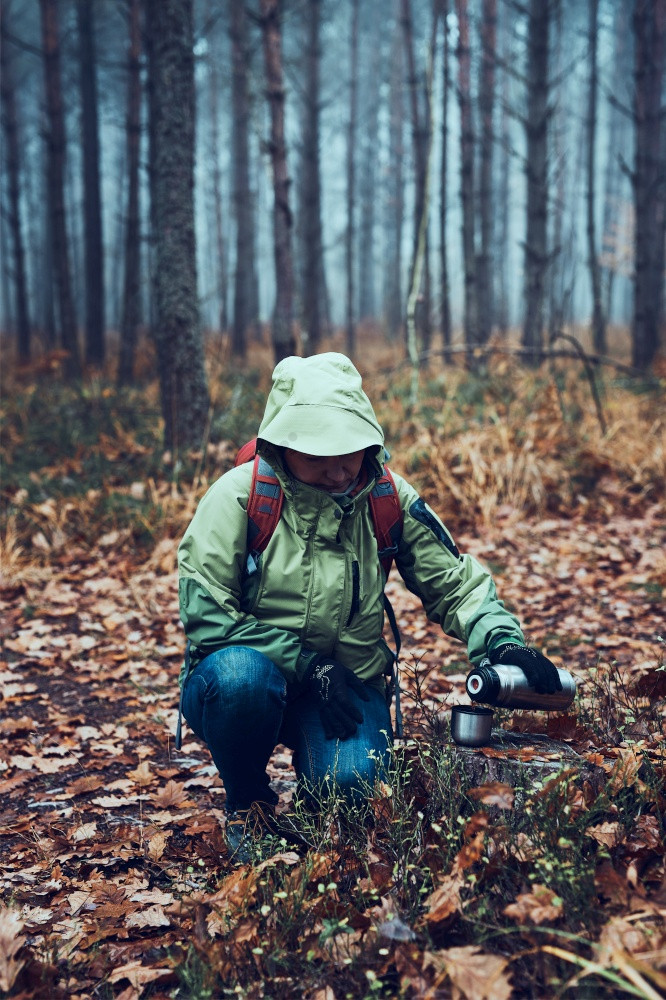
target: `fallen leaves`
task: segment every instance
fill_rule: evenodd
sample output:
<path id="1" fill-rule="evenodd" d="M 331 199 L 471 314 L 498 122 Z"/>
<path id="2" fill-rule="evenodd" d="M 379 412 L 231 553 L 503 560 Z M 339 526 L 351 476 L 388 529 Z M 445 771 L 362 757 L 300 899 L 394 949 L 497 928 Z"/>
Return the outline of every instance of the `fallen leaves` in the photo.
<path id="1" fill-rule="evenodd" d="M 112 984 L 128 1000 L 172 982 L 191 942 L 196 942 L 204 959 L 233 980 L 235 963 L 260 975 L 263 942 L 294 920 L 307 930 L 293 943 L 293 963 L 312 952 L 320 974 L 357 971 L 370 953 L 378 982 L 402 982 L 406 996 L 450 995 L 475 1000 L 509 997 L 521 960 L 467 944 L 480 901 L 503 907 L 492 894 L 499 865 L 519 865 L 526 874 L 543 856 L 540 840 L 519 832 L 509 841 L 501 829 L 519 818 L 523 800 L 504 782 L 487 782 L 467 791 L 479 812 L 452 830 L 457 846 L 446 856 L 446 842 L 431 831 L 410 857 L 417 875 L 402 870 L 373 831 L 357 857 L 343 855 L 343 844 L 302 855 L 282 849 L 256 866 L 230 870 L 222 835 L 224 792 L 206 749 L 189 733 L 180 755 L 173 750 L 173 731 L 182 640 L 176 609 L 175 538 L 166 539 L 141 566 L 115 548 L 123 539 L 108 530 L 103 555 L 84 559 L 59 549 L 63 563 L 47 579 L 27 580 L 0 603 L 10 662 L 2 665 L 3 717 L 0 721 L 0 808 L 8 843 L 1 885 L 16 902 L 8 935 L 0 931 L 0 987 L 47 969 L 54 982 L 68 963 L 69 991 L 84 995 L 86 975 Z M 581 697 L 589 697 L 597 650 L 607 650 L 639 699 L 659 690 L 653 681 L 658 609 L 641 588 L 663 570 L 659 558 L 644 559 L 636 573 L 618 553 L 639 551 L 641 530 L 655 551 L 655 522 L 609 520 L 605 528 L 615 539 L 606 547 L 601 529 L 571 519 L 512 526 L 510 533 L 458 538 L 462 547 L 507 568 L 498 583 L 534 636 L 557 635 L 562 643 L 554 658 L 577 671 Z M 663 841 L 657 815 L 645 810 L 628 831 L 613 814 L 579 826 L 586 850 L 614 856 L 598 864 L 593 878 L 599 906 L 621 909 L 623 921 L 603 934 L 604 961 L 642 962 L 640 975 L 658 989 L 642 966 L 657 967 L 662 918 L 656 903 L 647 910 L 663 872 Z M 465 670 L 461 649 L 424 617 L 414 598 L 394 579 L 388 584 L 408 652 L 417 651 L 429 710 L 463 697 Z M 549 719 L 546 730 L 605 769 L 616 793 L 646 794 L 643 766 L 663 767 L 652 728 L 626 731 L 635 743 L 623 747 L 596 741 L 572 715 Z M 506 906 L 504 914 L 514 942 L 529 928 L 567 927 L 561 898 L 541 880 Z M 271 764 L 283 807 L 294 784 L 289 755 L 282 747 Z M 565 795 L 568 778 L 560 776 L 543 794 L 561 794 L 572 811 L 583 817 L 589 801 L 580 789 Z M 387 786 L 372 805 L 376 828 L 399 819 Z M 59 545 L 57 508 L 40 512 L 43 541 L 51 555 Z M 418 874 L 424 890 L 413 910 L 396 905 Z M 410 724 L 415 686 L 407 669 L 403 672 L 403 706 Z M 542 756 L 537 749 L 488 752 L 529 762 Z M 52 967 L 41 948 L 46 939 L 58 941 Z M 298 986 L 281 986 L 276 976 L 275 995 L 298 995 Z M 426 794 L 414 804 L 409 823 L 428 805 Z M 284 900 L 271 895 L 271 885 L 284 886 Z M 321 997 L 338 994 L 318 981 Z M 638 899 L 648 915 L 637 917 Z"/>
<path id="2" fill-rule="evenodd" d="M 500 956 L 485 952 L 479 948 L 471 946 L 446 948 L 436 952 L 428 951 L 424 954 L 424 967 L 431 967 L 439 974 L 435 982 L 436 987 L 447 976 L 459 996 L 465 1000 L 509 1000 L 513 993 L 508 969 L 508 961 Z"/>
<path id="3" fill-rule="evenodd" d="M 537 925 L 556 922 L 563 914 L 563 901 L 554 891 L 543 885 L 534 885 L 529 893 L 523 893 L 518 896 L 515 902 L 505 907 L 503 913 L 520 924 L 532 924 Z"/>
<path id="4" fill-rule="evenodd" d="M 17 912 L 0 904 L 0 990 L 8 993 L 12 988 L 25 961 L 16 958 L 26 939 L 21 933 L 24 923 L 20 918 Z"/>

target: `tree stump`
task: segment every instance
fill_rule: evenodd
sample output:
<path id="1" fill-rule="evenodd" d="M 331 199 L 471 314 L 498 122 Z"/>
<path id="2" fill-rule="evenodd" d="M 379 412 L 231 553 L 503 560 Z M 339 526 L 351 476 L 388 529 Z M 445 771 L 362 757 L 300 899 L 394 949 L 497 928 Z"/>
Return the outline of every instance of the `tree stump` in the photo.
<path id="1" fill-rule="evenodd" d="M 565 743 L 541 734 L 508 731 L 494 728 L 488 745 L 476 748 L 461 746 L 451 742 L 451 751 L 464 776 L 464 782 L 469 788 L 496 782 L 506 784 L 518 790 L 533 788 L 535 783 L 544 784 L 551 777 L 565 770 L 573 772 L 571 776 L 576 785 L 588 787 L 593 793 L 598 794 L 608 778 L 604 769 L 590 762 Z"/>

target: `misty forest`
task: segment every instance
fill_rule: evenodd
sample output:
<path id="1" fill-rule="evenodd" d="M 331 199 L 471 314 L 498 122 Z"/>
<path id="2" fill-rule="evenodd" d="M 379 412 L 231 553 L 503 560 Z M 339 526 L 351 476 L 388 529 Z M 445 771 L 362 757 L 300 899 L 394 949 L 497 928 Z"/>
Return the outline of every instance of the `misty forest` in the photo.
<path id="1" fill-rule="evenodd" d="M 22 1000 L 203 1000 L 235 996 L 255 1000 L 455 1000 L 657 998 L 666 994 L 666 322 L 666 0 L 0 0 L 0 460 L 0 992 Z M 390 450 L 390 464 L 442 518 L 459 548 L 489 567 L 502 601 L 520 620 L 527 641 L 571 675 L 571 704 L 565 710 L 499 708 L 486 745 L 461 748 L 454 739 L 451 709 L 468 702 L 466 647 L 430 620 L 394 566 L 385 585 L 402 640 L 399 675 L 404 732 L 395 736 L 390 773 L 353 806 L 331 793 L 314 812 L 301 798 L 289 749 L 278 744 L 267 773 L 292 837 L 264 837 L 242 864 L 229 851 L 227 793 L 205 743 L 186 728 L 182 747 L 174 745 L 185 638 L 179 616 L 177 548 L 199 502 L 258 430 L 276 362 L 326 352 L 345 353 L 357 366 Z"/>

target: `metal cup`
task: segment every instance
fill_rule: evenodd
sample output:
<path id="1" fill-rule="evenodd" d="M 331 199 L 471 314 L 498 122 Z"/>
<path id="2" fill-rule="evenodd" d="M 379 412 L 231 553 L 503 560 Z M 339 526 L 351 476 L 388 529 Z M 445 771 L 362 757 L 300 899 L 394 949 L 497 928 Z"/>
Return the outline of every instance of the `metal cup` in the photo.
<path id="1" fill-rule="evenodd" d="M 451 719 L 451 734 L 454 741 L 459 745 L 471 747 L 478 747 L 487 745 L 490 741 L 494 713 L 492 709 L 475 706 L 457 705 L 452 708 Z"/>

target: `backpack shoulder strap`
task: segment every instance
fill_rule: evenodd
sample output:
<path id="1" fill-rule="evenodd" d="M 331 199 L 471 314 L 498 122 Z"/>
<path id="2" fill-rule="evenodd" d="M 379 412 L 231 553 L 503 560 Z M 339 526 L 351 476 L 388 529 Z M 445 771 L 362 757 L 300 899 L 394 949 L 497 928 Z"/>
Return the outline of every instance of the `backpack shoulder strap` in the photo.
<path id="1" fill-rule="evenodd" d="M 248 522 L 247 545 L 250 552 L 261 553 L 266 547 L 280 519 L 284 494 L 272 467 L 256 453 L 254 460 L 251 485 L 247 509 Z"/>
<path id="2" fill-rule="evenodd" d="M 238 451 L 235 459 L 234 466 L 238 466 L 253 460 L 256 454 L 257 438 L 255 437 L 244 444 Z"/>
<path id="3" fill-rule="evenodd" d="M 402 535 L 403 523 L 404 518 L 393 476 L 389 469 L 385 466 L 381 477 L 377 480 L 369 498 L 370 511 L 377 543 L 379 559 L 387 577 L 390 571 L 393 560 L 398 550 L 398 544 Z"/>

